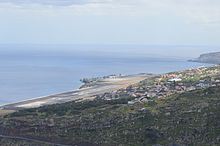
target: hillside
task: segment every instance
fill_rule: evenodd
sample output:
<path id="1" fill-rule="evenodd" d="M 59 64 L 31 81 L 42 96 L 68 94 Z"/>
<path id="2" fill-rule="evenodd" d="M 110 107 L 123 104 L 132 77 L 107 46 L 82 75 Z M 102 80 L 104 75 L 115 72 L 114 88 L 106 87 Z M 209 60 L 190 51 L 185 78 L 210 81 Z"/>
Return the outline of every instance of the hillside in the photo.
<path id="1" fill-rule="evenodd" d="M 220 67 L 203 68 L 166 74 L 148 79 L 126 89 L 117 91 L 117 93 L 110 93 L 99 96 L 93 101 L 74 102 L 70 102 L 63 104 L 50 105 L 38 108 L 21 110 L 17 112 L 0 118 L 0 142 L 3 145 L 7 145 L 11 146 L 18 145 L 54 145 L 52 143 L 67 145 L 92 146 L 152 146 L 180 146 L 184 145 L 209 146 L 218 146 L 220 142 L 220 82 L 219 77 L 220 71 Z M 175 89 L 172 83 L 168 84 L 167 79 L 171 76 L 177 76 L 182 78 L 181 83 L 175 83 Z M 161 89 L 158 95 L 152 96 L 147 95 L 143 98 L 144 92 L 150 93 Z M 7 138 L 1 137 L 1 135 L 11 136 L 13 138 Z M 20 138 L 28 138 L 29 140 L 22 139 Z"/>
<path id="2" fill-rule="evenodd" d="M 192 61 L 204 63 L 219 64 L 220 64 L 220 52 L 216 52 L 214 53 L 209 53 L 200 55 L 200 57 L 194 60 L 190 60 Z"/>

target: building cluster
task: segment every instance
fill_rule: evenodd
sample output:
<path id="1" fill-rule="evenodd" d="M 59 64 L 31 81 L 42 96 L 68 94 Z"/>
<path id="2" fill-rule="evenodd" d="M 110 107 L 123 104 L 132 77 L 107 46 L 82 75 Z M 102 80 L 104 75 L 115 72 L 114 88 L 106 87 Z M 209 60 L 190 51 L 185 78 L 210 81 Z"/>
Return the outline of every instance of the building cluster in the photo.
<path id="1" fill-rule="evenodd" d="M 134 100 L 128 102 L 128 104 L 133 104 L 137 102 L 147 102 L 156 98 L 162 98 L 178 93 L 182 93 L 186 91 L 190 91 L 198 89 L 202 89 L 215 86 L 220 86 L 220 77 L 218 76 L 220 73 L 220 69 L 218 68 L 211 68 L 201 67 L 196 69 L 192 69 L 184 71 L 172 73 L 161 75 L 147 80 L 152 80 L 151 84 L 144 82 L 137 85 L 130 86 L 126 88 L 115 91 L 111 93 L 107 93 L 102 96 L 103 99 L 108 100 L 113 100 L 118 99 L 124 96 L 134 97 Z"/>

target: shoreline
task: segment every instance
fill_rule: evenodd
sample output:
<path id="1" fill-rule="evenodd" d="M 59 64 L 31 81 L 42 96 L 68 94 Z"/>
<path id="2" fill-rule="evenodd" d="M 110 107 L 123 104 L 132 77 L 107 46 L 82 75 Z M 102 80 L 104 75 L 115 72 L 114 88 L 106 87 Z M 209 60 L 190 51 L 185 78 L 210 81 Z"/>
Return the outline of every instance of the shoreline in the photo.
<path id="1" fill-rule="evenodd" d="M 52 96 L 65 93 L 70 92 L 76 91 L 80 89 L 72 89 L 74 90 L 65 91 L 56 93 L 43 96 L 35 97 L 28 99 L 21 100 L 16 102 L 15 100 L 15 102 L 7 103 L 0 105 L 0 111 L 1 109 L 1 108 L 5 106 L 14 104 L 24 102 L 31 101 L 39 99 L 45 98 L 49 96 Z"/>
<path id="2" fill-rule="evenodd" d="M 3 111 L 16 111 L 22 109 L 32 108 L 36 108 L 42 106 L 55 104 L 59 104 L 72 101 L 80 101 L 92 99 L 94 98 L 94 96 L 108 92 L 112 92 L 121 88 L 124 88 L 130 85 L 135 84 L 141 81 L 150 77 L 154 76 L 153 74 L 141 73 L 143 74 L 128 75 L 115 78 L 109 78 L 96 81 L 98 82 L 93 82 L 95 83 L 93 86 L 80 89 L 76 89 L 59 93 L 39 97 L 21 101 L 2 105 L 0 107 L 0 113 Z"/>
<path id="3" fill-rule="evenodd" d="M 21 88 L 21 89 L 16 87 L 15 89 L 13 88 L 15 90 L 15 94 L 14 94 L 11 96 L 10 97 L 11 91 L 10 87 L 7 86 L 7 94 L 4 94 L 4 91 L 2 91 L 2 99 L 3 99 L 0 105 L 0 107 L 10 104 L 13 104 L 18 102 L 22 102 L 24 101 L 47 97 L 48 96 L 56 94 L 60 94 L 64 92 L 73 91 L 74 91 L 80 88 L 79 87 L 83 86 L 79 81 L 80 78 L 77 78 L 77 80 L 73 80 L 73 83 L 67 83 L 68 86 L 65 88 L 61 88 L 61 90 L 56 90 L 56 86 L 52 91 L 48 90 L 43 90 L 48 88 L 52 88 L 50 87 L 45 87 L 44 89 L 42 90 L 38 90 L 38 92 L 35 92 L 33 89 L 34 93 L 32 96 L 31 92 L 32 92 L 31 90 L 29 95 L 29 91 L 27 92 L 28 94 L 26 94 L 26 88 Z M 181 66 L 182 63 L 180 63 L 180 65 L 181 67 L 176 68 L 176 67 L 169 69 L 170 68 L 166 69 L 159 70 L 155 69 L 156 70 L 151 70 L 151 68 L 149 68 L 147 63 L 145 67 L 149 69 L 143 69 L 143 71 L 139 71 L 133 74 L 138 74 L 141 72 L 146 73 L 151 72 L 157 74 L 164 74 L 169 72 L 173 72 L 183 70 L 190 68 L 194 68 L 205 65 L 203 63 L 199 63 L 195 62 L 196 64 L 193 63 L 189 65 L 184 66 L 186 65 Z M 18 94 L 16 94 L 16 90 L 18 90 L 22 91 L 20 95 L 19 91 Z M 132 72 L 126 72 L 125 74 L 129 75 Z M 184 60 L 180 61 L 183 62 L 188 62 L 190 61 Z M 155 68 L 159 68 L 161 66 L 155 66 Z M 13 85 L 15 81 L 14 80 L 11 84 Z M 110 72 L 107 73 L 108 75 L 112 72 L 108 73 Z M 32 87 L 32 85 L 29 86 Z M 101 76 L 96 76 L 99 77 Z M 58 79 L 53 79 L 56 80 Z M 77 82 L 76 84 L 74 83 Z M 58 80 L 60 80 L 59 78 Z M 175 60 L 174 61 L 175 63 Z M 10 98 L 7 98 L 8 97 Z"/>
<path id="4" fill-rule="evenodd" d="M 11 111 L 9 112 L 16 111 L 22 109 L 35 108 L 48 105 L 59 104 L 74 101 L 92 100 L 98 95 L 99 95 L 103 94 L 107 92 L 111 92 L 115 91 L 119 89 L 125 88 L 131 85 L 138 83 L 143 80 L 148 78 L 151 77 L 158 75 L 159 74 L 145 73 L 141 73 L 137 74 L 120 76 L 113 78 L 105 78 L 99 79 L 96 81 L 91 83 L 93 84 L 87 87 L 85 83 L 80 86 L 80 87 L 85 86 L 84 88 L 80 88 L 53 94 L 34 98 L 16 102 L 7 104 L 0 105 L 0 116 L 2 112 L 3 111 Z M 213 66 L 217 66 L 213 64 L 212 65 L 208 64 L 207 64 L 207 67 Z M 199 68 L 201 67 L 196 67 Z"/>

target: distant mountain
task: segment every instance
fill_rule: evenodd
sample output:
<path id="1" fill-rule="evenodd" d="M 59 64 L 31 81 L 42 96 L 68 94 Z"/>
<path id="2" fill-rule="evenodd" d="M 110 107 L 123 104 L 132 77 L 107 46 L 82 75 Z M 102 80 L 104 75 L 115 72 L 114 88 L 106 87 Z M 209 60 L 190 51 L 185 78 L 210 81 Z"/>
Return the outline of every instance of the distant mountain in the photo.
<path id="1" fill-rule="evenodd" d="M 220 52 L 216 52 L 214 53 L 209 53 L 200 55 L 200 57 L 196 59 L 192 60 L 189 60 L 194 62 L 209 63 L 216 64 L 220 64 Z"/>

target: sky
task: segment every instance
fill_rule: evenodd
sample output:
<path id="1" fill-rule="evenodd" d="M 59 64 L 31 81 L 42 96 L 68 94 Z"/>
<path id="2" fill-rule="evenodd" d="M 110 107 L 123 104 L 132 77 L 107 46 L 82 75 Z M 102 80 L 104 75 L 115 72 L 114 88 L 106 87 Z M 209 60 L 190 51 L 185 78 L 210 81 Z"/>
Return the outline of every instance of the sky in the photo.
<path id="1" fill-rule="evenodd" d="M 220 46 L 219 36 L 220 36 L 220 0 L 133 0 L 0 0 L 0 44 L 130 44 L 153 45 L 207 45 Z"/>

